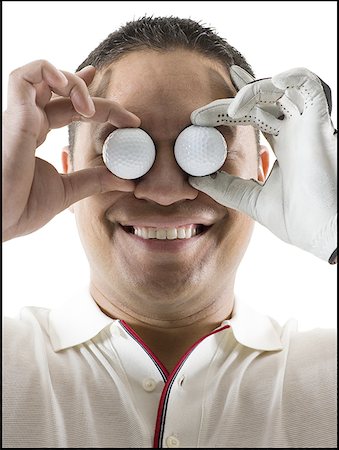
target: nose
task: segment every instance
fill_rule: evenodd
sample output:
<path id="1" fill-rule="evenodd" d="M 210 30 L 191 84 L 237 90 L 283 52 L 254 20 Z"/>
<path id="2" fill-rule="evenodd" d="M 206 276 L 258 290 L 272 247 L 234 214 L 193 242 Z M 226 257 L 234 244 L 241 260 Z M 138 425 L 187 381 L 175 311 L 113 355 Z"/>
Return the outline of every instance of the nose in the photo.
<path id="1" fill-rule="evenodd" d="M 174 203 L 186 200 L 193 200 L 197 197 L 199 192 L 188 183 L 188 174 L 181 169 L 174 156 L 174 151 L 172 145 L 157 145 L 155 160 L 151 170 L 138 180 L 134 194 L 136 198 L 155 202 L 163 206 L 168 206 Z"/>

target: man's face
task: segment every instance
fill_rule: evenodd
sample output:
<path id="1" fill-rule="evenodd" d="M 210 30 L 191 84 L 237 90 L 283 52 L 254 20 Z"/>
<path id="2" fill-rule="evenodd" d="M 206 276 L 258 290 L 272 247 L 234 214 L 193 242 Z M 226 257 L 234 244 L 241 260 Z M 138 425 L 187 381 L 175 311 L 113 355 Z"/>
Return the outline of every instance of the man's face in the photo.
<path id="1" fill-rule="evenodd" d="M 74 209 L 81 239 L 90 263 L 91 282 L 101 294 L 127 312 L 147 317 L 174 316 L 185 310 L 194 314 L 212 304 L 215 299 L 232 292 L 236 270 L 248 244 L 253 224 L 247 216 L 221 206 L 209 197 L 190 186 L 187 175 L 178 165 L 174 156 L 174 142 L 182 130 L 191 125 L 190 115 L 193 110 L 217 99 L 235 96 L 236 92 L 226 71 L 218 63 L 196 53 L 182 50 L 159 52 L 145 50 L 131 53 L 97 74 L 91 87 L 92 92 L 105 90 L 104 96 L 119 103 L 141 119 L 141 128 L 150 135 L 156 145 L 156 160 L 150 171 L 135 182 L 134 193 L 112 192 L 90 197 L 75 204 Z M 224 136 L 228 147 L 228 155 L 222 170 L 244 178 L 257 178 L 258 168 L 255 134 L 251 127 L 223 127 L 218 128 Z M 91 123 L 82 123 L 77 131 L 74 153 L 74 170 L 102 165 L 102 146 L 105 139 L 115 128 Z M 132 233 L 136 228 L 177 229 L 195 230 L 198 234 L 190 238 L 169 240 L 145 239 Z"/>

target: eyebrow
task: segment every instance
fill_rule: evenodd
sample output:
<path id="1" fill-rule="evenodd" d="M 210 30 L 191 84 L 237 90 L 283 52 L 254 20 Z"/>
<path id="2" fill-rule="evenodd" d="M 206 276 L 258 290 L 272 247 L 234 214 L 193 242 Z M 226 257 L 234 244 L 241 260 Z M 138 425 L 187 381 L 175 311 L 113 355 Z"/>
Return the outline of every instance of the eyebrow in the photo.
<path id="1" fill-rule="evenodd" d="M 108 135 L 118 128 L 112 124 L 107 122 L 103 124 L 98 124 L 94 122 L 92 125 L 92 134 L 95 145 L 101 147 Z M 100 81 L 98 86 L 90 95 L 103 98 L 106 98 L 109 87 L 112 80 L 112 75 L 113 71 L 112 68 L 107 68 L 103 73 Z M 234 97 L 237 91 L 233 85 L 229 86 L 225 79 L 223 81 L 223 87 L 226 88 L 226 93 L 225 98 Z M 212 71 L 211 77 L 215 83 L 220 83 L 220 75 Z"/>

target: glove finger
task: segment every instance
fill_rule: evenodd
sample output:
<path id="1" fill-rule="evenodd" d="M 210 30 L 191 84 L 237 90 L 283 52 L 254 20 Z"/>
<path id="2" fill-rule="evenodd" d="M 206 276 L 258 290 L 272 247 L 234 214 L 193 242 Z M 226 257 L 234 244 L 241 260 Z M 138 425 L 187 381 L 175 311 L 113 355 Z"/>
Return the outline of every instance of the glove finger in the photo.
<path id="1" fill-rule="evenodd" d="M 228 108 L 230 104 L 233 99 L 220 99 L 214 101 L 195 110 L 191 114 L 191 120 L 192 124 L 202 126 L 217 126 L 221 125 L 221 122 L 229 122 L 233 124 L 234 120 L 228 116 Z"/>
<path id="2" fill-rule="evenodd" d="M 302 67 L 294 68 L 280 73 L 272 77 L 272 82 L 274 86 L 285 91 L 288 88 L 294 87 L 299 88 L 306 83 L 315 87 L 321 88 L 321 83 L 319 78 L 314 73 L 307 69 Z"/>
<path id="3" fill-rule="evenodd" d="M 330 116 L 332 109 L 332 101 L 331 90 L 328 85 L 315 74 L 306 68 L 301 67 L 288 70 L 277 75 L 272 78 L 272 83 L 277 87 L 285 90 L 291 88 L 296 88 L 300 94 L 303 96 L 306 108 L 308 104 L 312 104 L 314 100 L 320 105 L 326 109 Z"/>
<path id="4" fill-rule="evenodd" d="M 282 112 L 285 116 L 290 117 L 297 115 L 301 115 L 304 111 L 305 101 L 299 90 L 293 87 L 294 88 L 286 88 L 285 93 L 276 103 L 280 106 Z"/>
<path id="5" fill-rule="evenodd" d="M 262 187 L 259 183 L 253 180 L 246 180 L 229 174 L 225 172 L 217 172 L 216 175 L 200 177 L 189 177 L 189 183 L 198 190 L 203 192 L 208 195 L 223 206 L 235 209 L 248 215 L 256 221 L 258 217 L 258 213 L 256 209 L 257 199 L 261 191 Z"/>
<path id="6" fill-rule="evenodd" d="M 228 111 L 229 116 L 236 119 L 245 116 L 252 110 L 255 105 L 261 105 L 263 106 L 273 104 L 282 96 L 284 92 L 273 85 L 270 79 L 263 79 L 244 86 L 237 94 L 233 100 L 232 104 L 229 106 Z"/>
<path id="7" fill-rule="evenodd" d="M 279 132 L 281 125 L 281 121 L 276 118 L 273 114 L 265 111 L 258 107 L 254 107 L 250 114 L 244 116 L 238 119 L 234 119 L 230 118 L 227 112 L 232 99 L 226 99 L 224 100 L 217 100 L 207 105 L 192 112 L 191 119 L 192 124 L 200 126 L 224 126 L 222 125 L 235 126 L 242 125 L 246 126 L 251 125 L 261 130 L 265 133 L 277 135 Z M 279 116 L 283 115 L 279 108 Z M 278 109 L 277 105 L 275 108 Z"/>
<path id="8" fill-rule="evenodd" d="M 279 105 L 279 101 L 278 99 L 277 103 L 271 104 L 264 104 L 266 105 L 261 104 L 260 107 L 262 109 L 276 118 L 282 118 L 283 114 L 281 106 Z"/>
<path id="9" fill-rule="evenodd" d="M 230 73 L 231 79 L 235 86 L 238 90 L 245 86 L 246 85 L 255 81 L 255 78 L 244 69 L 241 67 L 236 65 L 232 65 L 230 68 Z"/>
<path id="10" fill-rule="evenodd" d="M 261 108 L 262 107 L 255 106 L 249 113 L 242 118 L 237 119 L 245 125 L 251 125 L 260 130 L 265 134 L 278 135 L 280 131 L 282 124 L 282 120 L 277 119 L 275 116 Z"/>

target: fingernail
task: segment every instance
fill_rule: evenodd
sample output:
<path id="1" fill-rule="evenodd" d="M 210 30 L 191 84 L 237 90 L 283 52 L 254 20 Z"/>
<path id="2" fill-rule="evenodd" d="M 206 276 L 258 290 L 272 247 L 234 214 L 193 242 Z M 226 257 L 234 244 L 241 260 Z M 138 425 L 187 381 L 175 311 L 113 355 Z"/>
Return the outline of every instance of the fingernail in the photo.
<path id="1" fill-rule="evenodd" d="M 86 112 L 83 111 L 84 108 L 82 106 L 81 110 L 82 108 L 81 114 L 85 117 L 89 118 L 93 116 L 95 112 L 95 107 L 93 101 L 89 95 L 86 99 L 86 104 L 85 106 L 82 102 L 82 105 L 86 107 L 85 108 Z M 78 102 L 79 102 L 80 96 L 79 97 L 76 93 Z"/>
<path id="2" fill-rule="evenodd" d="M 91 111 L 91 115 L 93 115 L 94 114 L 96 110 L 95 111 L 95 106 L 93 101 L 90 95 L 88 95 L 87 100 L 88 100 L 89 110 Z"/>
<path id="3" fill-rule="evenodd" d="M 95 112 L 95 108 L 93 102 L 93 100 L 89 97 L 86 98 L 85 94 L 80 94 L 80 93 L 76 91 L 72 93 L 71 98 L 75 108 L 78 113 L 87 118 L 92 117 Z"/>
<path id="4" fill-rule="evenodd" d="M 82 69 L 77 72 L 77 74 L 84 72 L 90 69 L 90 68 L 94 68 L 94 66 L 90 65 L 83 67 Z"/>
<path id="5" fill-rule="evenodd" d="M 130 117 L 137 121 L 139 124 L 140 126 L 141 122 L 141 119 L 133 113 L 129 111 L 129 113 Z"/>

